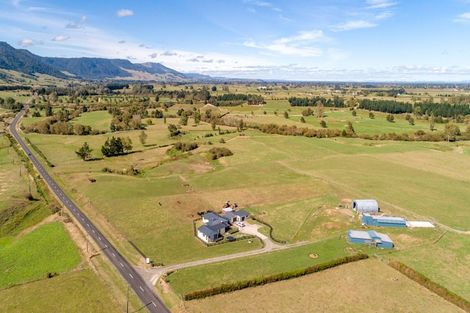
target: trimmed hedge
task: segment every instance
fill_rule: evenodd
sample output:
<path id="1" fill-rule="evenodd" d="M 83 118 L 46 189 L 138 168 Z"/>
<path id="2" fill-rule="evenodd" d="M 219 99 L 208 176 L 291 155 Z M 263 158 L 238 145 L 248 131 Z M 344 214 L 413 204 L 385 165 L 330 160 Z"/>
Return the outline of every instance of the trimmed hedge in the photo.
<path id="1" fill-rule="evenodd" d="M 192 292 L 183 295 L 183 299 L 187 301 L 197 299 L 199 299 L 224 293 L 231 292 L 247 288 L 259 286 L 275 282 L 291 279 L 318 272 L 344 264 L 369 258 L 367 254 L 356 254 L 358 255 L 348 256 L 299 270 L 293 271 L 247 280 L 237 282 L 228 284 L 224 284 L 220 286 Z"/>
<path id="2" fill-rule="evenodd" d="M 467 312 L 470 312 L 470 302 L 456 294 L 446 288 L 431 280 L 424 275 L 418 272 L 404 264 L 398 261 L 393 260 L 389 262 L 389 266 L 395 269 L 417 283 L 446 300 L 459 307 Z"/>

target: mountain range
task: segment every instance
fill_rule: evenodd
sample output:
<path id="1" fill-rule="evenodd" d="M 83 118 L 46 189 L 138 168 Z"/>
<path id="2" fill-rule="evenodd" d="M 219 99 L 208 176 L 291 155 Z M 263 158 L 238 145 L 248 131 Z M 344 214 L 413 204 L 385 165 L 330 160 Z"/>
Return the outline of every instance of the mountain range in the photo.
<path id="1" fill-rule="evenodd" d="M 0 69 L 10 70 L 30 75 L 44 74 L 58 78 L 63 79 L 100 80 L 132 80 L 155 81 L 179 81 L 192 80 L 195 74 L 184 74 L 158 63 L 133 63 L 125 59 L 88 58 L 88 57 L 73 58 L 43 57 L 36 55 L 25 49 L 17 49 L 5 42 L 0 42 Z M 197 74 L 198 79 L 211 77 Z"/>

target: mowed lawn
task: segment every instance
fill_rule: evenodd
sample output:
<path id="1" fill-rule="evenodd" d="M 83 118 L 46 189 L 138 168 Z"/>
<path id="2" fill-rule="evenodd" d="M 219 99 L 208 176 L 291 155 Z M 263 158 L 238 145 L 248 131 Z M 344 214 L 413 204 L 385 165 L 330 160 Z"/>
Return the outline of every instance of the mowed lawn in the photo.
<path id="1" fill-rule="evenodd" d="M 446 312 L 465 312 L 443 299 L 391 268 L 377 260 L 370 259 L 344 265 L 299 278 L 211 297 L 205 299 L 186 302 L 185 306 L 188 312 L 194 313 L 213 312 L 244 312 L 257 313 L 278 312 L 293 313 L 316 312 L 354 312 L 377 313 L 431 312 L 435 313 Z"/>
<path id="2" fill-rule="evenodd" d="M 0 288 L 4 288 L 36 280 L 47 278 L 48 273 L 64 273 L 76 267 L 80 262 L 80 256 L 76 247 L 65 230 L 63 225 L 57 222 L 53 222 L 42 226 L 25 235 L 18 238 L 5 237 L 0 240 Z"/>
<path id="3" fill-rule="evenodd" d="M 109 293 L 109 289 L 103 284 L 91 269 L 85 269 L 66 273 L 53 278 L 34 282 L 2 290 L 0 290 L 1 307 L 1 311 L 7 313 L 32 313 L 55 312 L 82 313 L 82 312 L 93 313 L 98 313 L 107 312 L 114 313 L 123 312 L 124 308 L 118 307 L 116 303 Z"/>
<path id="4" fill-rule="evenodd" d="M 315 243 L 280 251 L 218 263 L 205 265 L 176 271 L 168 276 L 167 280 L 170 284 L 176 293 L 182 295 L 189 292 L 219 286 L 224 283 L 228 283 L 250 279 L 302 269 L 317 264 L 327 262 L 334 259 L 359 252 L 362 249 L 369 250 L 360 246 L 354 246 L 350 245 L 342 238 L 334 238 Z M 309 254 L 316 254 L 318 258 L 311 258 Z"/>

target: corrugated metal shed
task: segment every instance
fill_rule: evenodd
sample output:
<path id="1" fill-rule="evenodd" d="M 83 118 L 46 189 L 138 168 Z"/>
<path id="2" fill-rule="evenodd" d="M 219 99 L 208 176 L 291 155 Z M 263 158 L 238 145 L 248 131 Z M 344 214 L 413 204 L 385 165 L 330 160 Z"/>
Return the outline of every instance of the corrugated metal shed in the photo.
<path id="1" fill-rule="evenodd" d="M 380 248 L 387 249 L 392 249 L 394 246 L 393 242 L 388 235 L 380 233 L 373 231 L 366 231 L 348 230 L 348 239 L 350 243 L 366 244 L 373 245 Z"/>
<path id="2" fill-rule="evenodd" d="M 377 201 L 372 199 L 360 199 L 356 200 L 352 200 L 352 209 L 360 213 L 378 213 L 380 210 L 379 206 Z"/>
<path id="3" fill-rule="evenodd" d="M 400 217 L 377 216 L 373 216 L 367 213 L 364 213 L 362 217 L 362 223 L 365 225 L 371 226 L 386 227 L 407 227 L 407 223 L 405 219 Z"/>

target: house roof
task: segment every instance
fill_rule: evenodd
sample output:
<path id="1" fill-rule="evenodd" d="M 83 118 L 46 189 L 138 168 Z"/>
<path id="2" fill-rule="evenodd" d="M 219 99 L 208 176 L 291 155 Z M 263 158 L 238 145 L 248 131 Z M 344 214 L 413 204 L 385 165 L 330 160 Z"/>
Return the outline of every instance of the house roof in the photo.
<path id="1" fill-rule="evenodd" d="M 240 217 L 245 217 L 245 218 L 249 216 L 249 213 L 247 211 L 243 210 L 238 210 L 240 211 L 236 211 L 234 214 Z"/>
<path id="2" fill-rule="evenodd" d="M 216 235 L 219 235 L 219 232 L 206 225 L 203 225 L 199 227 L 198 230 L 199 231 L 208 237 L 212 237 Z"/>
<path id="3" fill-rule="evenodd" d="M 209 221 L 211 220 L 215 220 L 220 218 L 221 217 L 217 214 L 213 212 L 206 212 L 203 216 L 203 218 L 209 220 Z"/>
<path id="4" fill-rule="evenodd" d="M 210 222 L 205 225 L 206 226 L 215 231 L 219 232 L 219 230 L 227 228 L 229 226 L 228 222 L 224 219 L 222 220 L 217 220 Z"/>
<path id="5" fill-rule="evenodd" d="M 222 217 L 227 219 L 230 220 L 237 216 L 235 213 L 230 211 L 231 212 L 226 212 Z"/>

